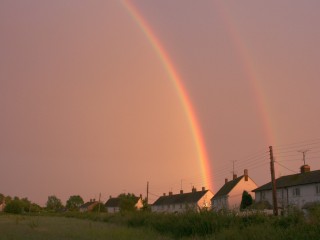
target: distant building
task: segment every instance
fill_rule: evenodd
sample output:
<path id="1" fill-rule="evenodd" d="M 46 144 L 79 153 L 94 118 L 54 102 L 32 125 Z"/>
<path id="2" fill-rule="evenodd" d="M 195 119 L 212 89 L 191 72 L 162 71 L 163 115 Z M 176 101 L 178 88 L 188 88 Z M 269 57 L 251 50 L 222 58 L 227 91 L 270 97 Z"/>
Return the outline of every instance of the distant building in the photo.
<path id="1" fill-rule="evenodd" d="M 277 179 L 276 178 L 277 200 L 278 204 L 278 208 L 283 209 L 289 206 L 295 206 L 301 209 L 315 202 L 320 202 L 320 170 L 310 171 L 310 165 L 303 165 L 300 169 L 300 173 L 291 175 L 283 176 Z M 273 207 L 272 194 L 272 186 L 271 182 L 270 182 L 253 190 L 255 193 L 256 202 L 267 202 Z"/>
<path id="2" fill-rule="evenodd" d="M 108 213 L 116 213 L 120 211 L 120 205 L 121 199 L 119 197 L 113 198 L 110 195 L 110 197 L 105 204 L 105 206 L 107 210 Z M 139 197 L 135 197 L 135 208 L 139 210 L 140 209 L 143 207 L 142 197 L 141 196 Z"/>
<path id="3" fill-rule="evenodd" d="M 4 200 L 1 204 L 0 202 L 0 212 L 4 211 L 5 206 L 6 206 L 5 202 Z"/>
<path id="4" fill-rule="evenodd" d="M 89 200 L 91 201 L 87 202 L 79 207 L 79 211 L 82 212 L 91 212 L 96 205 L 98 205 L 99 202 L 97 201 L 94 200 L 96 199 L 91 199 Z"/>
<path id="5" fill-rule="evenodd" d="M 242 195 L 244 191 L 246 191 L 250 194 L 253 195 L 252 190 L 257 188 L 257 186 L 255 182 L 248 176 L 248 171 L 246 168 L 244 171 L 244 175 L 237 177 L 234 173 L 232 182 L 227 180 L 229 179 L 225 179 L 225 183 L 220 189 L 214 196 L 212 199 L 212 209 L 216 211 L 223 210 L 221 209 L 232 210 L 240 210 L 240 206 L 242 199 Z M 254 196 L 251 197 L 253 197 L 254 200 Z"/>
<path id="6" fill-rule="evenodd" d="M 182 212 L 186 211 L 190 209 L 196 210 L 205 209 L 211 209 L 211 198 L 213 197 L 213 193 L 209 190 L 205 190 L 203 187 L 201 191 L 197 191 L 194 187 L 190 193 L 185 193 L 181 190 L 179 194 L 172 194 L 172 192 L 169 192 L 169 195 L 164 195 L 160 197 L 155 201 L 151 207 L 152 212 Z"/>

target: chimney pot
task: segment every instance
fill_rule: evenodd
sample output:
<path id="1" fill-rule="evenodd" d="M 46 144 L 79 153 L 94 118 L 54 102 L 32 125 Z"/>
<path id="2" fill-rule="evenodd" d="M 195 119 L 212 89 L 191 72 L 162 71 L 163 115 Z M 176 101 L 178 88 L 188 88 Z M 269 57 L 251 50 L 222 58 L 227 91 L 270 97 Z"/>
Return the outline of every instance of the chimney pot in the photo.
<path id="1" fill-rule="evenodd" d="M 205 191 L 205 187 L 202 187 L 202 191 Z"/>
<path id="2" fill-rule="evenodd" d="M 237 174 L 233 174 L 233 180 L 237 178 Z"/>
<path id="3" fill-rule="evenodd" d="M 228 178 L 225 178 L 225 185 L 228 181 Z"/>
<path id="4" fill-rule="evenodd" d="M 183 194 L 183 190 L 180 190 L 180 194 Z"/>
<path id="5" fill-rule="evenodd" d="M 169 194 L 169 196 L 172 196 L 172 191 L 170 191 Z"/>
<path id="6" fill-rule="evenodd" d="M 301 174 L 302 173 L 310 172 L 310 166 L 308 165 L 304 165 L 300 167 Z"/>
<path id="7" fill-rule="evenodd" d="M 166 196 L 166 193 L 163 193 L 163 196 Z"/>

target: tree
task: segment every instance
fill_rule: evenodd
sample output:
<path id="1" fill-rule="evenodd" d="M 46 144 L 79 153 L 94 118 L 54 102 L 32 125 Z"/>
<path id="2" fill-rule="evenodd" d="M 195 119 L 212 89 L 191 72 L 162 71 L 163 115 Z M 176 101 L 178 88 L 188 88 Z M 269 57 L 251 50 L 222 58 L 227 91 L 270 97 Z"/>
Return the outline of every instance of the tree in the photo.
<path id="1" fill-rule="evenodd" d="M 142 200 L 142 203 L 143 205 L 141 210 L 150 212 L 151 210 L 151 208 L 147 201 L 147 198 L 146 198 Z"/>
<path id="2" fill-rule="evenodd" d="M 120 200 L 120 212 L 131 212 L 136 210 L 135 203 L 136 205 L 137 197 L 133 194 L 127 193 L 129 194 L 121 194 L 118 196 Z"/>
<path id="3" fill-rule="evenodd" d="M 83 204 L 84 204 L 84 202 L 81 196 L 77 195 L 72 195 L 74 196 L 70 196 L 66 203 L 66 208 L 71 211 L 78 211 L 80 206 Z"/>
<path id="4" fill-rule="evenodd" d="M 5 198 L 5 197 L 1 192 L 0 194 L 0 204 L 4 202 Z"/>
<path id="5" fill-rule="evenodd" d="M 241 204 L 240 206 L 240 210 L 243 210 L 247 208 L 251 205 L 252 205 L 253 201 L 252 197 L 247 191 L 243 191 Z"/>
<path id="6" fill-rule="evenodd" d="M 92 211 L 95 212 L 106 212 L 106 209 L 104 204 L 103 203 L 99 203 L 93 207 Z"/>
<path id="7" fill-rule="evenodd" d="M 11 196 L 6 196 L 5 199 L 5 203 L 7 204 L 12 201 L 12 200 Z"/>
<path id="8" fill-rule="evenodd" d="M 57 211 L 62 210 L 63 206 L 61 200 L 54 195 L 50 196 L 48 196 L 48 199 L 46 205 L 47 209 L 53 211 Z"/>
<path id="9" fill-rule="evenodd" d="M 23 210 L 23 205 L 22 201 L 19 200 L 19 199 L 15 199 L 11 201 L 7 204 L 6 205 L 4 209 L 5 212 L 10 213 L 16 214 L 20 214 L 22 213 L 24 209 Z"/>

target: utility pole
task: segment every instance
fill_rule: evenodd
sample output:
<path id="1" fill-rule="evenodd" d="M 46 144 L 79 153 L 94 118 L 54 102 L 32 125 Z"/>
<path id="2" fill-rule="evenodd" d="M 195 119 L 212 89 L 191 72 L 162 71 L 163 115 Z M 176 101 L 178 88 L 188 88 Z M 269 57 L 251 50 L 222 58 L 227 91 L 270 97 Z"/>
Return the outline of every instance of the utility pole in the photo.
<path id="1" fill-rule="evenodd" d="M 149 188 L 149 182 L 147 182 L 147 189 L 146 202 L 148 206 L 148 202 Z"/>
<path id="2" fill-rule="evenodd" d="M 101 193 L 99 193 L 99 197 L 98 206 L 98 216 L 100 213 L 100 206 L 101 208 L 100 203 L 101 197 Z"/>
<path id="3" fill-rule="evenodd" d="M 272 190 L 273 208 L 273 212 L 275 216 L 278 216 L 277 196 L 276 183 L 275 177 L 274 162 L 273 150 L 272 146 L 269 146 L 270 158 L 270 162 L 271 176 Z"/>

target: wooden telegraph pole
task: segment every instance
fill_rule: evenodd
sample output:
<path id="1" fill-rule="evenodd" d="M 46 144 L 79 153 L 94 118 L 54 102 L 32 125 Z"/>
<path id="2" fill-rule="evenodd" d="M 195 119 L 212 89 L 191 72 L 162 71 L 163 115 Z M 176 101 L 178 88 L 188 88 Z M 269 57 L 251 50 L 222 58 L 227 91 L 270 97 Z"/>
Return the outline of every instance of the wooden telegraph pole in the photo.
<path id="1" fill-rule="evenodd" d="M 275 216 L 278 216 L 278 210 L 277 197 L 276 182 L 275 178 L 274 161 L 273 150 L 272 146 L 269 146 L 270 158 L 270 162 L 271 176 L 272 190 L 273 208 L 273 212 Z"/>

